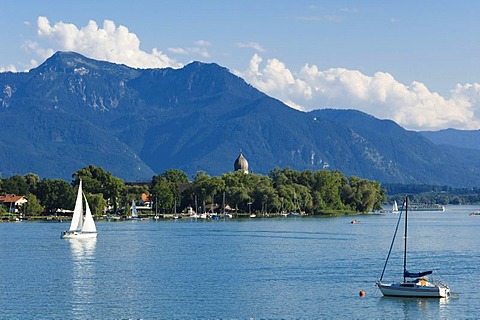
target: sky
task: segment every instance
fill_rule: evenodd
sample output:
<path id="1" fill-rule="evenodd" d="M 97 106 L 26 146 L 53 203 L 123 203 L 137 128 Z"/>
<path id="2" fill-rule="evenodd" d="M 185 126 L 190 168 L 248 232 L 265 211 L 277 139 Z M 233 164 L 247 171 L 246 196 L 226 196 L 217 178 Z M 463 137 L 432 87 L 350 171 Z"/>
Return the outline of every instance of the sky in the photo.
<path id="1" fill-rule="evenodd" d="M 381 119 L 390 119 L 410 130 L 437 130 L 451 128 L 466 130 L 480 130 L 480 1 L 470 0 L 375 1 L 235 0 L 138 0 L 134 1 L 110 0 L 55 1 L 51 0 L 0 1 L 0 72 L 24 72 L 36 67 L 57 51 L 73 51 L 94 59 L 119 63 L 138 68 L 180 68 L 193 61 L 213 62 L 225 67 L 258 89 L 296 109 L 303 111 L 327 108 L 360 110 Z"/>

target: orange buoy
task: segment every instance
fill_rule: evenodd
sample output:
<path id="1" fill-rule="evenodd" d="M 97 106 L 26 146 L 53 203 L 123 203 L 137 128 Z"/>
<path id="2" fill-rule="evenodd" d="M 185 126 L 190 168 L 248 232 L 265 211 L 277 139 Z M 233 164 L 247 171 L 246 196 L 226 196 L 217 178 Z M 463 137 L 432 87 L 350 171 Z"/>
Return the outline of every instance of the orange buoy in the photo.
<path id="1" fill-rule="evenodd" d="M 362 290 L 360 290 L 359 295 L 360 297 L 364 297 L 365 296 L 365 292 L 362 288 Z"/>

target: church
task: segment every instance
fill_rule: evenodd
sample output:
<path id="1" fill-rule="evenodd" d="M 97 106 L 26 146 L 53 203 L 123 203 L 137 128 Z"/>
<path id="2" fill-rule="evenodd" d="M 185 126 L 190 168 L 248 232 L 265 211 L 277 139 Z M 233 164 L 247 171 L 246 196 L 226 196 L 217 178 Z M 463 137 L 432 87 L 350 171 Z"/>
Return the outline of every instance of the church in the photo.
<path id="1" fill-rule="evenodd" d="M 240 151 L 240 155 L 237 158 L 234 163 L 234 171 L 241 171 L 247 174 L 249 173 L 248 166 L 248 162 L 241 152 Z"/>

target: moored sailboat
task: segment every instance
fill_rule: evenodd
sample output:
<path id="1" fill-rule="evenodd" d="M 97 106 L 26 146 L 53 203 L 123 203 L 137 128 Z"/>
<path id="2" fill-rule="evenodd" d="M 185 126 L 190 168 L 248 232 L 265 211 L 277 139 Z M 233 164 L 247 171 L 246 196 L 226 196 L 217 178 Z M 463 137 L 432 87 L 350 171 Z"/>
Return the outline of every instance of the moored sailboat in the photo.
<path id="1" fill-rule="evenodd" d="M 398 205 L 396 201 L 395 199 L 392 207 L 392 213 L 397 213 L 399 212 Z"/>
<path id="2" fill-rule="evenodd" d="M 450 296 L 450 288 L 445 284 L 441 282 L 435 283 L 430 282 L 426 276 L 432 274 L 434 271 L 427 271 L 414 273 L 407 271 L 407 240 L 408 218 L 408 197 L 405 198 L 405 215 L 404 219 L 405 223 L 404 232 L 403 272 L 403 282 L 398 282 L 388 283 L 382 282 L 384 273 L 391 253 L 402 214 L 403 210 L 400 213 L 397 225 L 387 258 L 380 278 L 376 283 L 378 287 L 384 296 L 409 297 L 433 297 L 442 298 Z"/>
<path id="3" fill-rule="evenodd" d="M 136 219 L 138 219 L 139 218 L 138 213 L 135 202 L 136 201 L 132 200 L 131 211 L 131 218 Z"/>
<path id="4" fill-rule="evenodd" d="M 93 217 L 87 200 L 83 192 L 82 187 L 82 180 L 80 180 L 77 195 L 76 202 L 72 219 L 69 230 L 61 233 L 61 238 L 92 238 L 97 237 L 97 231 Z M 84 206 L 85 202 L 85 215 L 83 214 Z"/>

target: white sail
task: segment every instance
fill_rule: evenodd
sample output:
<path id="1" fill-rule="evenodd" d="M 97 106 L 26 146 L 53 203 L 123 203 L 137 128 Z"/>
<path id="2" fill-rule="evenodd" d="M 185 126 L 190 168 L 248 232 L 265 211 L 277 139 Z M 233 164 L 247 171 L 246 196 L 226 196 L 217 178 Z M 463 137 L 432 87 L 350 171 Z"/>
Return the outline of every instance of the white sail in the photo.
<path id="1" fill-rule="evenodd" d="M 396 201 L 394 201 L 392 211 L 393 213 L 397 213 L 398 211 L 398 206 Z"/>
<path id="2" fill-rule="evenodd" d="M 71 232 L 78 231 L 82 230 L 83 222 L 83 210 L 82 193 L 83 195 L 82 188 L 82 182 L 80 179 L 80 183 L 78 189 L 75 207 L 69 231 Z"/>
<path id="3" fill-rule="evenodd" d="M 97 232 L 93 217 L 85 195 L 84 196 L 86 211 L 84 222 L 83 226 L 81 230 L 83 232 Z"/>
<path id="4" fill-rule="evenodd" d="M 137 208 L 136 207 L 135 202 L 136 201 L 132 200 L 132 209 L 131 207 L 132 213 L 132 218 L 138 218 Z"/>
<path id="5" fill-rule="evenodd" d="M 71 224 L 69 230 L 62 232 L 61 237 L 65 239 L 84 238 L 93 238 L 97 236 L 97 232 L 93 217 L 89 206 L 86 198 L 82 190 L 82 182 L 80 179 L 80 183 L 78 188 L 77 197 Z M 83 215 L 83 200 L 85 200 L 85 218 Z"/>

